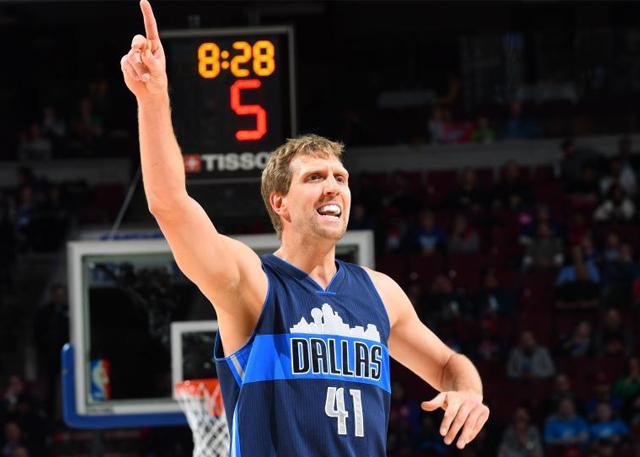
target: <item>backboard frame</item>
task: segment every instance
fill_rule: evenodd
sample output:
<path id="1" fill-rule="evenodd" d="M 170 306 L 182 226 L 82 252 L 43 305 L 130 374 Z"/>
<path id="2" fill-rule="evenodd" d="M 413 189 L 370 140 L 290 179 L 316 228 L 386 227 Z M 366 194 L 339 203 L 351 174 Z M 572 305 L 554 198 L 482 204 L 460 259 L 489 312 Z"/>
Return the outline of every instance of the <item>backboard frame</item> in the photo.
<path id="1" fill-rule="evenodd" d="M 170 248 L 165 239 L 145 240 L 134 239 L 113 241 L 72 241 L 67 244 L 68 279 L 71 343 L 63 350 L 62 357 L 63 403 L 66 422 L 71 426 L 83 428 L 105 428 L 147 425 L 173 425 L 186 422 L 179 405 L 173 398 L 161 399 L 139 403 L 90 402 L 88 393 L 90 376 L 87 361 L 89 360 L 88 345 L 85 338 L 88 333 L 83 281 L 83 257 L 96 255 L 171 254 Z M 337 243 L 337 251 L 355 248 L 355 263 L 374 268 L 374 246 L 373 231 L 350 231 Z M 280 245 L 280 241 L 275 234 L 233 236 L 255 250 L 274 252 Z M 182 380 L 178 368 L 171 366 L 172 379 L 174 383 Z M 212 328 L 212 321 L 201 321 L 203 328 Z M 197 321 L 190 321 L 189 326 L 198 326 Z"/>

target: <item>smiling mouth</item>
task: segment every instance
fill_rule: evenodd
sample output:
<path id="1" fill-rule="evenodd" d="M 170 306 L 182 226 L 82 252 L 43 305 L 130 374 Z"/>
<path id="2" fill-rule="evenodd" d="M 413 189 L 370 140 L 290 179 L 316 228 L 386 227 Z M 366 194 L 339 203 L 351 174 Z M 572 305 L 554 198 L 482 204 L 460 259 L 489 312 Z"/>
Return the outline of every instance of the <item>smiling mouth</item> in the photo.
<path id="1" fill-rule="evenodd" d="M 332 218 L 339 219 L 342 214 L 342 210 L 340 206 L 335 204 L 329 204 L 316 208 L 316 211 L 319 215 Z"/>

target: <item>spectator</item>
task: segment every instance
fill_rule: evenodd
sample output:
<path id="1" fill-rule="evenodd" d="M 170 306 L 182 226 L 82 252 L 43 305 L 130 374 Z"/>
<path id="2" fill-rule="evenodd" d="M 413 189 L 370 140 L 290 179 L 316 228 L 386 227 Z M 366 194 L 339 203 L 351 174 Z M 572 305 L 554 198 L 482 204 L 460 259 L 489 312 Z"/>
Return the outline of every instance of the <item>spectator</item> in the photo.
<path id="1" fill-rule="evenodd" d="M 605 245 L 603 251 L 603 260 L 606 264 L 606 262 L 614 261 L 618 259 L 620 255 L 620 246 L 621 242 L 619 236 L 614 232 L 609 232 L 606 237 L 605 241 Z"/>
<path id="2" fill-rule="evenodd" d="M 389 253 L 398 252 L 401 250 L 406 231 L 405 224 L 398 218 L 392 218 L 386 225 L 384 229 L 384 245 L 385 251 Z"/>
<path id="3" fill-rule="evenodd" d="M 19 252 L 25 252 L 32 251 L 38 243 L 38 229 L 37 225 L 38 207 L 34 193 L 34 188 L 30 186 L 25 186 L 20 189 L 16 206 L 15 223 L 16 221 L 16 232 Z"/>
<path id="4" fill-rule="evenodd" d="M 599 191 L 598 179 L 595 168 L 591 165 L 587 164 L 583 168 L 580 176 L 578 180 L 565 187 L 565 191 L 569 194 L 571 207 L 578 210 L 592 211 L 597 206 Z"/>
<path id="5" fill-rule="evenodd" d="M 446 132 L 447 112 L 440 108 L 436 108 L 433 112 L 428 122 L 428 126 L 430 137 L 430 142 L 436 144 L 444 144 L 447 140 L 446 136 Z"/>
<path id="6" fill-rule="evenodd" d="M 553 234 L 548 222 L 541 221 L 537 228 L 537 236 L 527 248 L 523 261 L 523 266 L 526 270 L 527 268 L 546 269 L 556 268 L 561 265 L 564 259 L 563 250 L 563 243 L 561 239 Z"/>
<path id="7" fill-rule="evenodd" d="M 582 239 L 580 246 L 582 250 L 584 260 L 587 262 L 592 262 L 597 265 L 600 260 L 600 254 L 599 254 L 592 236 L 589 231 Z"/>
<path id="8" fill-rule="evenodd" d="M 512 210 L 520 210 L 530 205 L 533 199 L 533 192 L 530 184 L 527 179 L 522 176 L 521 169 L 517 162 L 513 160 L 509 160 L 503 167 L 500 179 L 493 188 L 492 203 L 493 207 L 500 207 Z"/>
<path id="9" fill-rule="evenodd" d="M 511 378 L 525 379 L 546 378 L 554 375 L 555 368 L 548 349 L 540 345 L 538 345 L 532 332 L 528 331 L 522 332 L 518 346 L 512 349 L 510 353 L 507 365 L 507 375 Z"/>
<path id="10" fill-rule="evenodd" d="M 571 246 L 577 246 L 575 245 L 583 246 L 586 238 L 591 236 L 591 223 L 586 218 L 581 211 L 573 211 L 570 217 L 567 230 L 566 237 L 567 244 Z"/>
<path id="11" fill-rule="evenodd" d="M 349 219 L 349 230 L 375 230 L 375 224 L 374 219 L 370 215 L 362 203 L 353 203 Z"/>
<path id="12" fill-rule="evenodd" d="M 40 378 L 45 384 L 45 397 L 47 401 L 46 407 L 49 414 L 53 414 L 53 404 L 55 390 L 60 372 L 60 351 L 63 345 L 69 341 L 69 313 L 66 287 L 62 284 L 56 283 L 51 286 L 48 300 L 36 310 L 33 325 L 33 329 L 36 346 Z"/>
<path id="13" fill-rule="evenodd" d="M 29 453 L 26 447 L 20 446 L 15 449 L 13 454 L 12 457 L 29 457 Z"/>
<path id="14" fill-rule="evenodd" d="M 26 132 L 21 133 L 21 139 L 18 148 L 18 159 L 23 161 L 30 160 L 46 160 L 51 158 L 52 146 L 51 140 L 44 136 L 40 127 L 36 122 L 31 124 Z"/>
<path id="15" fill-rule="evenodd" d="M 509 425 L 505 431 L 498 451 L 498 457 L 542 457 L 544 456 L 540 434 L 536 426 L 531 423 L 530 415 L 527 409 L 523 407 L 518 407 L 515 412 L 512 424 Z"/>
<path id="16" fill-rule="evenodd" d="M 582 247 L 578 245 L 574 245 L 571 250 L 572 258 L 572 263 L 564 266 L 559 272 L 556 281 L 557 286 L 574 281 L 578 280 L 577 268 L 586 269 L 586 277 L 591 281 L 597 284 L 601 283 L 601 278 L 599 270 L 595 263 L 591 260 L 586 260 L 584 257 L 584 253 Z"/>
<path id="17" fill-rule="evenodd" d="M 474 301 L 476 312 L 476 317 L 481 318 L 487 316 L 492 316 L 495 314 L 501 314 L 505 315 L 514 313 L 515 309 L 515 300 L 511 293 L 506 288 L 501 285 L 494 269 L 487 269 L 484 273 L 481 289 Z"/>
<path id="18" fill-rule="evenodd" d="M 83 97 L 78 104 L 78 110 L 71 123 L 71 138 L 70 147 L 77 153 L 84 155 L 94 152 L 91 149 L 97 140 L 103 136 L 103 121 L 101 117 L 94 112 L 92 102 L 88 97 Z"/>
<path id="19" fill-rule="evenodd" d="M 612 187 L 617 184 L 623 189 L 626 194 L 631 195 L 635 194 L 637 186 L 636 176 L 634 170 L 628 166 L 623 169 L 623 165 L 621 159 L 616 157 L 611 160 L 609 164 L 609 172 L 601 178 L 599 184 L 601 195 L 607 195 Z"/>
<path id="20" fill-rule="evenodd" d="M 559 404 L 563 399 L 568 398 L 572 400 L 575 405 L 576 399 L 576 395 L 571 386 L 571 381 L 569 377 L 566 373 L 560 373 L 555 376 L 551 392 L 546 404 L 545 410 L 546 414 L 551 414 L 558 409 Z"/>
<path id="21" fill-rule="evenodd" d="M 537 138 L 540 134 L 540 128 L 536 121 L 523 115 L 522 105 L 520 101 L 513 101 L 510 105 L 510 114 L 505 124 L 503 134 L 503 139 L 519 139 L 517 140 Z"/>
<path id="22" fill-rule="evenodd" d="M 14 275 L 13 266 L 17 256 L 14 214 L 12 201 L 7 192 L 0 190 L 0 294 L 7 292 L 13 291 L 15 286 L 13 277 Z"/>
<path id="23" fill-rule="evenodd" d="M 602 402 L 597 405 L 595 420 L 590 425 L 590 433 L 592 441 L 600 440 L 604 441 L 608 441 L 614 444 L 618 444 L 629 434 L 629 430 L 626 424 L 620 418 L 614 418 L 612 408 L 608 402 Z"/>
<path id="24" fill-rule="evenodd" d="M 443 456 L 449 454 L 449 450 L 437 430 L 437 426 L 434 422 L 434 418 L 430 415 L 422 415 L 421 424 L 421 430 L 417 442 L 417 449 L 429 456 Z"/>
<path id="25" fill-rule="evenodd" d="M 13 420 L 9 420 L 4 425 L 4 437 L 1 454 L 1 457 L 13 457 L 16 450 L 24 445 L 23 434 L 21 429 L 17 422 Z"/>
<path id="26" fill-rule="evenodd" d="M 556 289 L 556 307 L 564 309 L 578 309 L 593 308 L 598 305 L 600 292 L 598 283 L 593 280 L 585 263 L 577 263 L 572 266 L 574 278 L 561 281 Z"/>
<path id="27" fill-rule="evenodd" d="M 637 182 L 635 169 L 637 168 L 637 156 L 633 158 L 631 140 L 628 136 L 625 136 L 620 139 L 618 147 L 618 156 L 614 159 L 619 161 L 621 170 L 618 178 L 618 182 L 625 191 L 630 195 L 634 195 L 637 190 Z"/>
<path id="28" fill-rule="evenodd" d="M 0 399 L 2 407 L 1 406 L 0 411 L 4 411 L 5 413 L 12 414 L 16 412 L 19 398 L 25 394 L 25 387 L 24 382 L 20 376 L 14 374 L 10 376 L 7 387 L 3 393 L 2 399 Z"/>
<path id="29" fill-rule="evenodd" d="M 633 259 L 632 247 L 626 243 L 619 245 L 617 250 L 614 241 L 608 242 L 608 246 L 604 253 L 604 261 L 602 265 L 604 290 L 602 302 L 606 308 L 610 308 L 614 306 L 626 306 L 631 303 L 633 282 L 640 276 L 640 269 Z M 610 234 L 609 240 L 613 235 L 613 239 L 617 239 L 616 234 Z"/>
<path id="30" fill-rule="evenodd" d="M 601 325 L 596 340 L 596 350 L 600 355 L 617 356 L 621 356 L 628 355 L 633 347 L 633 338 L 630 332 L 625 329 L 620 312 L 616 309 L 611 309 L 606 312 L 604 319 L 601 321 Z"/>
<path id="31" fill-rule="evenodd" d="M 562 352 L 571 357 L 581 357 L 593 355 L 594 351 L 594 344 L 592 336 L 592 328 L 590 322 L 583 320 L 576 327 L 571 338 L 566 341 L 562 344 Z"/>
<path id="32" fill-rule="evenodd" d="M 388 212 L 405 216 L 407 218 L 414 215 L 419 205 L 417 197 L 410 187 L 410 183 L 405 173 L 399 171 L 392 174 L 390 187 L 385 194 L 383 202 Z"/>
<path id="33" fill-rule="evenodd" d="M 631 357 L 628 361 L 627 373 L 616 381 L 612 388 L 614 395 L 617 395 L 623 399 L 623 401 L 628 401 L 637 396 L 640 395 L 640 360 L 636 357 Z"/>
<path id="34" fill-rule="evenodd" d="M 448 238 L 448 252 L 452 254 L 459 253 L 472 253 L 478 251 L 480 241 L 477 231 L 469 225 L 467 219 L 463 214 L 460 213 L 455 216 L 451 234 Z"/>
<path id="35" fill-rule="evenodd" d="M 423 255 L 430 255 L 443 248 L 445 241 L 445 235 L 443 230 L 436 224 L 435 215 L 432 211 L 427 210 L 420 213 L 419 220 L 420 224 L 415 234 L 413 244 L 418 247 Z"/>
<path id="36" fill-rule="evenodd" d="M 430 323 L 432 327 L 437 327 L 443 322 L 452 320 L 466 313 L 470 307 L 468 300 L 460 291 L 454 289 L 452 282 L 447 276 L 440 274 L 434 280 L 430 292 L 426 298 L 425 302 L 425 306 L 421 311 L 420 316 L 423 322 Z"/>
<path id="37" fill-rule="evenodd" d="M 540 204 L 536 207 L 534 216 L 532 217 L 529 212 L 528 217 L 521 218 L 521 231 L 519 240 L 521 244 L 527 246 L 531 244 L 537 235 L 539 226 L 542 224 L 547 224 L 552 232 L 552 236 L 555 237 L 560 234 L 560 228 L 558 223 L 552 218 L 550 210 L 548 206 L 543 204 Z"/>
<path id="38" fill-rule="evenodd" d="M 619 185 L 616 184 L 611 187 L 608 197 L 597 208 L 594 213 L 594 219 L 600 222 L 608 222 L 615 221 L 624 222 L 629 221 L 635 217 L 635 205 L 633 202 Z"/>
<path id="39" fill-rule="evenodd" d="M 584 149 L 578 149 L 572 140 L 566 139 L 561 145 L 563 156 L 560 163 L 562 181 L 566 185 L 565 190 L 569 190 L 580 180 L 584 167 L 588 165 L 596 164 L 599 158 L 598 154 L 592 151 Z"/>
<path id="40" fill-rule="evenodd" d="M 627 400 L 627 401 L 624 405 L 624 416 L 626 421 L 634 432 L 631 432 L 635 434 L 640 427 L 640 394 Z"/>
<path id="41" fill-rule="evenodd" d="M 66 136 L 67 132 L 67 127 L 65 121 L 59 117 L 54 107 L 49 105 L 43 108 L 42 130 L 44 135 L 55 141 L 60 140 Z"/>
<path id="42" fill-rule="evenodd" d="M 419 422 L 420 410 L 417 402 L 409 400 L 406 395 L 405 389 L 401 383 L 394 382 L 392 392 L 392 399 L 389 417 L 389 426 L 397 430 L 401 430 L 408 433 L 409 436 L 415 436 L 417 431 L 413 425 Z"/>
<path id="43" fill-rule="evenodd" d="M 588 424 L 585 419 L 576 413 L 574 403 L 569 397 L 561 400 L 555 413 L 548 417 L 545 422 L 544 431 L 544 439 L 546 444 L 551 445 L 561 445 L 565 446 L 582 445 L 588 441 L 589 435 L 589 429 Z"/>
<path id="44" fill-rule="evenodd" d="M 503 348 L 500 339 L 498 338 L 496 326 L 492 322 L 490 319 L 482 319 L 480 322 L 480 335 L 477 341 L 473 345 L 474 351 L 477 358 L 486 361 L 495 361 L 502 360 Z"/>
<path id="45" fill-rule="evenodd" d="M 492 129 L 486 116 L 478 116 L 475 125 L 474 129 L 471 136 L 471 141 L 475 143 L 486 144 L 490 144 L 495 142 L 496 136 L 494 129 Z"/>
<path id="46" fill-rule="evenodd" d="M 47 418 L 43 412 L 35 408 L 34 401 L 26 395 L 23 395 L 19 398 L 16 410 L 15 418 L 21 429 L 31 452 L 37 456 L 42 455 L 46 455 L 47 428 Z M 49 419 L 53 419 L 55 415 L 49 415 Z"/>
<path id="47" fill-rule="evenodd" d="M 596 374 L 596 379 L 592 397 L 586 400 L 584 404 L 584 411 L 588 419 L 592 421 L 596 419 L 597 406 L 602 403 L 608 404 L 616 415 L 621 411 L 623 404 L 622 400 L 619 396 L 612 394 L 612 387 L 608 376 L 603 372 Z"/>
<path id="48" fill-rule="evenodd" d="M 458 185 L 456 189 L 452 191 L 448 197 L 449 207 L 458 210 L 468 210 L 477 213 L 482 210 L 486 200 L 485 192 L 480 188 L 475 170 L 466 167 L 459 176 Z"/>

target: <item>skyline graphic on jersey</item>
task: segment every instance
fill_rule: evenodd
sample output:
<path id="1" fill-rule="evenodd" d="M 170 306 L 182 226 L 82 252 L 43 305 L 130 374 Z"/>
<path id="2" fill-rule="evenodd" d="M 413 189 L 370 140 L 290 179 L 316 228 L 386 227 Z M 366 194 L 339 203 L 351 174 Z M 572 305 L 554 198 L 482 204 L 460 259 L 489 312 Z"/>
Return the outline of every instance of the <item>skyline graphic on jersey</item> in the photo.
<path id="1" fill-rule="evenodd" d="M 380 335 L 377 328 L 374 324 L 367 324 L 366 331 L 363 326 L 358 326 L 350 327 L 348 323 L 345 323 L 336 310 L 335 312 L 328 303 L 324 303 L 321 308 L 313 308 L 311 311 L 312 322 L 308 322 L 303 316 L 299 322 L 289 329 L 291 333 L 308 334 L 317 334 L 343 336 L 355 338 L 360 338 L 380 342 Z"/>

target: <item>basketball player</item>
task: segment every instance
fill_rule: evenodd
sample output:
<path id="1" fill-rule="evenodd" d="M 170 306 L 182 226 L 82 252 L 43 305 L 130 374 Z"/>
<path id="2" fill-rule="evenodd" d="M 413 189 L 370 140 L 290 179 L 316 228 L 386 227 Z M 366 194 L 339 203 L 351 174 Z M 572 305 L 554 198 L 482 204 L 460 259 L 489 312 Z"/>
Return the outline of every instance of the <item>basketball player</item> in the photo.
<path id="1" fill-rule="evenodd" d="M 385 457 L 390 395 L 389 356 L 395 358 L 440 392 L 434 399 L 421 403 L 424 411 L 445 410 L 440 430 L 446 444 L 456 441 L 460 450 L 477 435 L 490 414 L 483 402 L 482 387 L 478 372 L 467 358 L 452 351 L 419 320 L 411 303 L 399 286 L 389 276 L 335 259 L 335 243 L 345 234 L 351 203 L 348 174 L 341 161 L 342 145 L 313 135 L 287 141 L 272 154 L 262 176 L 262 195 L 282 245 L 274 254 L 258 257 L 248 246 L 218 233 L 202 207 L 187 194 L 182 156 L 172 128 L 164 54 L 152 9 L 147 0 L 140 0 L 147 36 L 135 35 L 131 49 L 121 60 L 125 83 L 137 99 L 143 182 L 149 208 L 167 239 L 179 267 L 194 282 L 214 306 L 219 325 L 219 338 L 214 349 L 231 437 L 231 456 L 336 456 Z"/>

